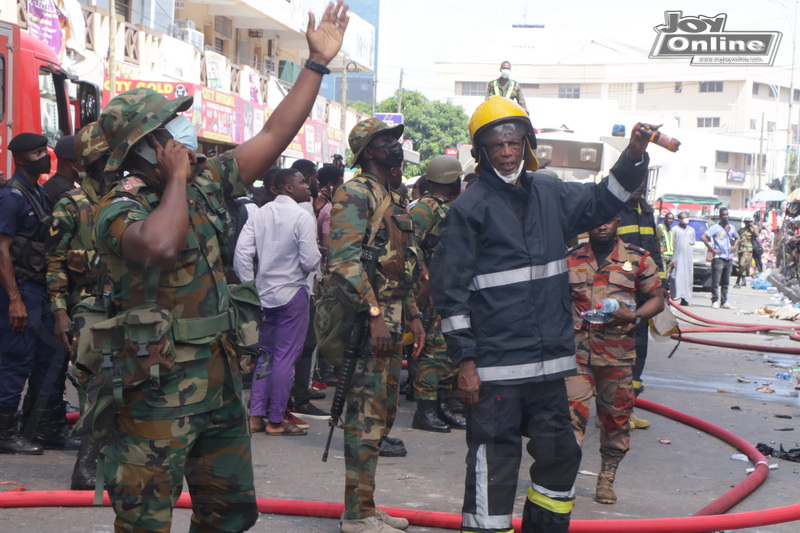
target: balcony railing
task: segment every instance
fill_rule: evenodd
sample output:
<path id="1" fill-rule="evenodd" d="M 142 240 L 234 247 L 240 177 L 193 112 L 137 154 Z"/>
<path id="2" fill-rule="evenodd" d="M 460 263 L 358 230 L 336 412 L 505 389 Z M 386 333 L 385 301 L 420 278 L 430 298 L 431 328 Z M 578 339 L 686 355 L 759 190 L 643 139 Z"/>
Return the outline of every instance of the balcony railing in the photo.
<path id="1" fill-rule="evenodd" d="M 125 29 L 124 46 L 124 57 L 126 61 L 138 65 L 140 56 L 139 49 L 139 30 L 129 23 L 124 24 Z"/>

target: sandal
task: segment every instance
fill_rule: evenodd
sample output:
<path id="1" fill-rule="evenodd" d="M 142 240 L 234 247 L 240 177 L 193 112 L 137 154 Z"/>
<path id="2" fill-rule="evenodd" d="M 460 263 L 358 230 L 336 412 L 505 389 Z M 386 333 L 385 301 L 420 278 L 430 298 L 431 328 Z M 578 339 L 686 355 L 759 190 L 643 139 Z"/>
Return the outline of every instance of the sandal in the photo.
<path id="1" fill-rule="evenodd" d="M 259 417 L 255 417 L 251 416 L 249 423 L 250 432 L 254 434 L 266 430 L 266 424 L 263 418 Z"/>
<path id="2" fill-rule="evenodd" d="M 281 425 L 281 431 L 271 431 L 269 425 L 266 426 L 265 431 L 266 435 L 271 436 L 303 436 L 307 435 L 307 431 L 284 421 Z"/>

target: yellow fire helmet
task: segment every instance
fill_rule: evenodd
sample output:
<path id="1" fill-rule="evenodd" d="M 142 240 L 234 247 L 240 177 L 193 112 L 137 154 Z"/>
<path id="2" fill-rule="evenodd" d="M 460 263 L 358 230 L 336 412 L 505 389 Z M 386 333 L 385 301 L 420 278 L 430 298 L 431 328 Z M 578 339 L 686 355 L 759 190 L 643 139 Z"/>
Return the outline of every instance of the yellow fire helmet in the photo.
<path id="1" fill-rule="evenodd" d="M 475 171 L 480 171 L 482 151 L 477 148 L 477 139 L 479 135 L 485 128 L 494 126 L 506 121 L 517 121 L 525 125 L 529 132 L 525 137 L 526 143 L 524 169 L 535 172 L 539 167 L 539 163 L 535 153 L 537 143 L 532 125 L 529 116 L 521 106 L 511 100 L 501 96 L 491 96 L 478 106 L 471 118 L 469 124 L 469 133 L 473 144 L 472 155 L 477 163 Z"/>

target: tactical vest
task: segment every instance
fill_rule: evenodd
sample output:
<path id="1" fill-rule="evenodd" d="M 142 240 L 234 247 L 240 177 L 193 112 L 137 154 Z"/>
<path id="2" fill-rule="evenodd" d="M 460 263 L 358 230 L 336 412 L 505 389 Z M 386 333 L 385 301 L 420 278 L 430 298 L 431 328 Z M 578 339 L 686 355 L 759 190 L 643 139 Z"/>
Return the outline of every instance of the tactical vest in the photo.
<path id="1" fill-rule="evenodd" d="M 99 255 L 95 251 L 92 236 L 94 224 L 95 206 L 81 189 L 74 189 L 61 195 L 61 198 L 68 198 L 72 203 L 77 214 L 76 227 L 76 232 L 70 241 L 66 257 L 66 263 L 68 270 L 68 277 L 71 287 L 78 296 L 82 293 L 91 294 L 97 282 L 100 269 Z"/>
<path id="2" fill-rule="evenodd" d="M 16 179 L 12 179 L 7 185 L 27 199 L 38 219 L 37 223 L 30 232 L 17 232 L 11 244 L 10 251 L 14 267 L 14 272 L 16 279 L 32 282 L 42 286 L 46 286 L 46 257 L 49 229 L 52 223 L 52 218 L 41 205 L 38 198 L 26 187 L 20 184 Z"/>
<path id="3" fill-rule="evenodd" d="M 426 265 L 430 267 L 430 261 L 434 250 L 441 238 L 442 233 L 444 229 L 444 222 L 450 207 L 450 201 L 435 197 L 428 192 L 419 200 L 429 206 L 436 217 L 436 219 L 432 226 L 426 230 L 425 235 L 420 245 L 423 252 Z"/>

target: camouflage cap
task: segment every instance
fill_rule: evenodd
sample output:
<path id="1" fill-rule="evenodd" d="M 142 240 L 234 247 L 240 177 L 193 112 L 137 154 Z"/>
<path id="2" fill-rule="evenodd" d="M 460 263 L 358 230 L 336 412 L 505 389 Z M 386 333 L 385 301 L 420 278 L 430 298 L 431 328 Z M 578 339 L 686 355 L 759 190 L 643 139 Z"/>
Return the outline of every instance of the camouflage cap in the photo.
<path id="1" fill-rule="evenodd" d="M 351 131 L 349 135 L 349 145 L 353 153 L 353 157 L 349 165 L 350 168 L 356 167 L 360 154 L 373 138 L 379 134 L 390 134 L 399 140 L 405 128 L 402 124 L 392 127 L 377 118 L 369 118 L 358 123 Z"/>
<path id="2" fill-rule="evenodd" d="M 130 148 L 149 133 L 164 125 L 177 113 L 185 111 L 191 107 L 193 102 L 192 96 L 174 99 L 168 99 L 159 93 L 151 89 L 143 87 L 123 92 L 113 98 L 106 106 L 100 116 L 98 121 L 104 133 L 111 152 L 109 160 L 106 166 L 106 171 L 115 171 L 121 166 Z"/>
<path id="3" fill-rule="evenodd" d="M 93 122 L 83 127 L 75 136 L 74 150 L 84 169 L 96 162 L 104 156 L 109 154 L 109 146 L 98 122 Z"/>

